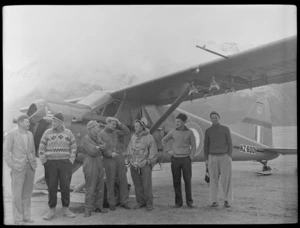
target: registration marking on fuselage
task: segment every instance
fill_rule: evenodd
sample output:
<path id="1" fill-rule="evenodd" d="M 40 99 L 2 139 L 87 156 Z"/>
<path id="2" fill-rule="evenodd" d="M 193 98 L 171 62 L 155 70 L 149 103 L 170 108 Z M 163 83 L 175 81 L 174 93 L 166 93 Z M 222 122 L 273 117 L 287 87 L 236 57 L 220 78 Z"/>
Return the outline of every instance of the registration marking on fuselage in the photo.
<path id="1" fill-rule="evenodd" d="M 257 150 L 256 147 L 250 145 L 240 144 L 240 152 L 253 154 L 257 154 L 256 153 Z"/>

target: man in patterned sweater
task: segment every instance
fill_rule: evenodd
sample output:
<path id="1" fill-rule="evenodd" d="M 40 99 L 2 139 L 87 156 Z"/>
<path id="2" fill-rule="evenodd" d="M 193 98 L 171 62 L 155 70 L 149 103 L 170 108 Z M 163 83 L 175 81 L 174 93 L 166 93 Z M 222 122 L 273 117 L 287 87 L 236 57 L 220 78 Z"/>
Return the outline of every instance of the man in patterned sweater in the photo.
<path id="1" fill-rule="evenodd" d="M 43 217 L 44 220 L 48 220 L 52 219 L 55 215 L 55 209 L 57 202 L 57 198 L 58 180 L 60 183 L 60 187 L 62 204 L 63 208 L 63 214 L 67 217 L 73 218 L 76 215 L 68 209 L 70 202 L 70 186 L 72 175 L 72 164 L 74 163 L 76 156 L 77 145 L 76 144 L 75 138 L 70 130 L 65 128 L 63 124 L 64 119 L 63 114 L 60 112 L 53 116 L 52 128 L 45 131 L 41 139 L 39 147 L 39 154 L 41 162 L 44 166 L 45 170 L 45 177 L 48 188 L 48 200 L 49 210 Z"/>

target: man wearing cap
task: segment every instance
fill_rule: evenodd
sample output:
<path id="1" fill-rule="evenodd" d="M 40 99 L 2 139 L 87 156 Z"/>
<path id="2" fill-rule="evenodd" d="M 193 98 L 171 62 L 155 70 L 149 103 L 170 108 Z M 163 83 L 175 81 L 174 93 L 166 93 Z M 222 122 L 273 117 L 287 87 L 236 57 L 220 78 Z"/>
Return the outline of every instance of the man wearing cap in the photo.
<path id="1" fill-rule="evenodd" d="M 83 163 L 83 170 L 85 178 L 86 183 L 85 184 L 85 213 L 84 217 L 90 217 L 93 210 L 100 213 L 107 213 L 108 211 L 103 208 L 104 190 L 104 181 L 105 173 L 102 161 L 102 152 L 101 150 L 105 149 L 105 144 L 98 137 L 99 129 L 99 125 L 96 121 L 92 120 L 87 123 L 88 134 L 83 137 L 82 144 L 85 156 Z M 95 205 L 95 210 L 93 209 Z"/>
<path id="2" fill-rule="evenodd" d="M 60 112 L 53 116 L 52 123 L 52 128 L 45 131 L 41 139 L 39 147 L 39 154 L 41 162 L 44 166 L 45 170 L 45 177 L 48 188 L 48 202 L 49 210 L 43 217 L 44 220 L 48 220 L 52 219 L 55 215 L 55 209 L 57 204 L 57 200 L 58 180 L 59 184 L 61 193 L 61 199 L 63 208 L 63 212 L 64 216 L 72 218 L 76 216 L 68 209 L 70 202 L 70 186 L 72 175 L 72 165 L 75 161 L 77 148 L 75 138 L 70 130 L 65 128 L 63 123 L 64 119 L 63 114 Z"/>
<path id="3" fill-rule="evenodd" d="M 169 132 L 162 140 L 162 144 L 166 147 L 166 142 L 173 139 L 173 153 L 171 159 L 171 167 L 173 179 L 173 184 L 175 192 L 175 204 L 172 208 L 177 208 L 182 207 L 183 203 L 181 185 L 181 176 L 182 174 L 185 183 L 186 203 L 189 208 L 194 208 L 191 190 L 192 168 L 191 163 L 194 158 L 195 154 L 196 148 L 195 138 L 193 132 L 185 126 L 187 117 L 184 113 L 179 113 L 176 117 L 176 126 L 177 128 Z"/>
<path id="4" fill-rule="evenodd" d="M 126 175 L 127 169 L 126 167 L 123 153 L 125 153 L 124 148 L 124 136 L 130 134 L 129 128 L 124 124 L 120 122 L 117 118 L 111 117 L 107 117 L 106 122 L 105 128 L 100 131 L 99 135 L 100 139 L 106 143 L 106 147 L 103 151 L 103 161 L 106 173 L 106 177 L 107 197 L 109 205 L 109 209 L 113 211 L 115 210 L 116 202 L 114 191 L 115 178 L 117 177 L 119 184 L 120 198 L 120 203 L 122 208 L 129 209 L 131 208 L 128 205 L 128 200 L 129 196 L 127 176 Z"/>
<path id="5" fill-rule="evenodd" d="M 131 166 L 130 165 L 131 172 L 131 176 L 134 184 L 137 204 L 134 208 L 137 209 L 145 206 L 147 211 L 151 211 L 153 208 L 152 182 L 152 169 L 156 162 L 157 156 L 157 147 L 153 137 L 147 129 L 143 121 L 141 120 L 136 120 L 134 124 L 135 129 L 135 133 L 131 137 L 128 147 L 127 152 Z"/>
<path id="6" fill-rule="evenodd" d="M 230 207 L 229 203 L 232 199 L 232 185 L 231 176 L 232 168 L 231 164 L 232 160 L 232 142 L 230 130 L 227 126 L 222 125 L 219 123 L 220 115 L 216 111 L 210 112 L 210 117 L 212 124 L 205 132 L 204 147 L 204 151 L 205 163 L 208 168 L 210 177 L 210 194 L 209 200 L 212 207 L 218 207 L 218 200 L 217 196 L 218 190 L 218 181 L 221 176 L 221 182 L 223 190 L 225 194 L 224 201 L 224 207 Z"/>
<path id="7" fill-rule="evenodd" d="M 16 225 L 23 225 L 24 222 L 32 223 L 33 221 L 31 218 L 31 198 L 34 184 L 35 170 L 37 166 L 35 155 L 35 148 L 34 144 L 33 135 L 29 130 L 30 123 L 27 115 L 23 115 L 19 116 L 17 121 L 18 125 L 18 128 L 13 130 L 8 133 L 5 139 L 4 146 L 4 159 L 6 163 L 11 170 L 12 198 L 13 217 Z"/>

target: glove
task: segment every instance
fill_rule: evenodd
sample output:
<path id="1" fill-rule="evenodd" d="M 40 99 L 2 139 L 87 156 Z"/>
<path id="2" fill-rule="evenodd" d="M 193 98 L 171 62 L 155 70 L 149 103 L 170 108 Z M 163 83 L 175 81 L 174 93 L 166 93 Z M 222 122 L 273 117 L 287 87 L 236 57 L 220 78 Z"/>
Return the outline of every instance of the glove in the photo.
<path id="1" fill-rule="evenodd" d="M 208 184 L 210 182 L 209 171 L 208 173 L 208 168 L 206 168 L 205 180 Z"/>

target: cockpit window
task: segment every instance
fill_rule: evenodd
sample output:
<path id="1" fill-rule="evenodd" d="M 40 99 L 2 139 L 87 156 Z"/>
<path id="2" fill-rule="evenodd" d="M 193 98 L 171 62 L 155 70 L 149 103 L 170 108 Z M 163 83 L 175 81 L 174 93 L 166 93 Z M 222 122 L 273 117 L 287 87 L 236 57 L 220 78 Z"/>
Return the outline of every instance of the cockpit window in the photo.
<path id="1" fill-rule="evenodd" d="M 104 111 L 103 116 L 114 116 L 117 112 L 118 109 L 121 102 L 119 101 L 114 101 L 112 102 L 107 105 L 106 106 L 105 110 Z"/>
<path id="2" fill-rule="evenodd" d="M 97 115 L 101 116 L 101 115 L 103 111 L 104 107 L 100 108 L 96 110 Z"/>

